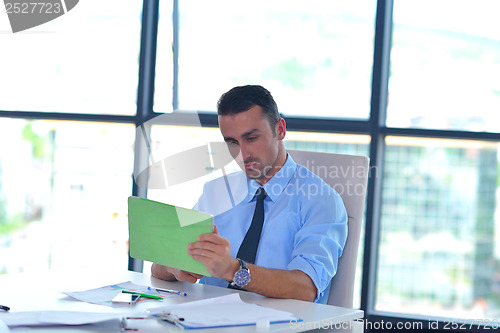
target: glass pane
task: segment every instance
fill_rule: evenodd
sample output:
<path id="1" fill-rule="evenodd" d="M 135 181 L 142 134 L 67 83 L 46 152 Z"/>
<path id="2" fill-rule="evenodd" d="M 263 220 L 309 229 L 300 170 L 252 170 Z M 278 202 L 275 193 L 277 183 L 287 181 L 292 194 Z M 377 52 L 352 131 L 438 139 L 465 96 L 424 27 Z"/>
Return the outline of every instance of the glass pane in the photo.
<path id="1" fill-rule="evenodd" d="M 186 153 L 191 149 L 205 145 L 209 142 L 222 142 L 222 138 L 218 128 L 204 128 L 193 126 L 179 126 L 153 125 L 151 133 L 152 153 L 154 161 L 159 161 L 169 156 Z M 287 149 L 317 151 L 368 156 L 370 137 L 362 135 L 348 135 L 321 133 L 311 133 L 287 131 L 285 145 Z M 210 164 L 205 165 L 202 169 L 208 170 L 206 174 L 183 183 L 161 188 L 148 188 L 148 198 L 162 202 L 192 208 L 202 193 L 203 185 L 206 181 L 222 176 L 222 172 L 230 173 L 241 169 L 233 161 L 222 170 L 211 171 Z M 362 233 L 358 255 L 358 264 L 356 276 L 356 284 L 354 306 L 359 307 L 360 301 L 363 249 L 364 242 Z M 151 263 L 146 262 L 144 266 L 144 272 L 149 272 Z M 175 141 L 175 145 L 170 144 Z M 364 220 L 362 229 L 364 230 Z M 188 154 L 183 156 L 187 158 Z"/>
<path id="2" fill-rule="evenodd" d="M 0 273 L 8 273 L 49 269 L 89 269 L 96 271 L 107 269 L 123 270 L 128 264 L 128 244 L 127 199 L 132 189 L 133 150 L 135 129 L 133 125 L 75 122 L 47 121 L 40 120 L 32 121 L 4 118 L 0 118 L 0 141 L 10 143 L 0 145 Z"/>
<path id="3" fill-rule="evenodd" d="M 335 134 L 327 133 L 313 133 L 305 132 L 287 131 L 286 135 L 285 146 L 288 149 L 311 151 L 324 152 L 342 154 L 347 154 L 369 156 L 369 151 L 370 137 L 366 135 Z"/>
<path id="4" fill-rule="evenodd" d="M 498 213 L 499 203 L 498 193 L 500 180 L 499 165 L 500 147 L 499 143 L 458 140 L 428 139 L 388 137 L 386 141 L 385 170 L 383 192 L 381 232 L 376 292 L 376 310 L 453 318 L 498 318 L 500 307 L 500 293 L 498 287 L 498 268 L 500 264 L 500 222 Z"/>
<path id="5" fill-rule="evenodd" d="M 173 34 L 172 11 L 173 7 L 172 0 L 161 0 L 159 4 L 159 20 L 158 25 L 157 48 L 156 58 L 155 79 L 154 109 L 155 112 L 172 112 L 173 108 L 173 66 Z"/>
<path id="6" fill-rule="evenodd" d="M 227 0 L 214 2 L 195 0 L 180 2 L 179 59 L 179 110 L 215 110 L 218 97 L 233 86 L 248 84 L 260 84 L 270 90 L 283 114 L 315 117 L 360 118 L 365 119 L 369 117 L 375 9 L 376 0 L 365 1 L 333 2 L 328 0 L 309 2 L 306 7 L 303 1 L 295 0 L 268 1 L 260 0 L 243 5 L 239 2 Z M 165 42 L 160 38 L 158 48 L 171 48 L 167 38 Z M 161 7 L 164 19 L 172 9 Z M 169 87 L 165 86 L 164 90 L 155 90 L 161 94 L 169 94 Z M 168 57 L 163 57 L 157 61 L 168 61 Z M 168 29 L 163 35 L 168 37 Z"/>
<path id="7" fill-rule="evenodd" d="M 47 23 L 18 33 L 0 33 L 0 44 L 2 48 L 0 67 L 1 76 L 0 89 L 2 96 L 0 103 L 0 110 L 58 112 L 132 115 L 136 113 L 136 108 L 142 1 L 137 0 L 131 1 L 109 0 L 110 1 L 88 0 L 80 2 L 63 16 Z M 3 22 L 4 31 L 10 31 L 8 24 Z"/>
<path id="8" fill-rule="evenodd" d="M 500 2 L 493 0 L 479 0 L 474 2 L 450 0 L 437 1 L 427 0 L 407 0 L 394 2 L 394 25 L 391 58 L 391 70 L 387 119 L 387 126 L 402 127 L 500 132 L 500 21 L 497 16 L 500 11 Z"/>

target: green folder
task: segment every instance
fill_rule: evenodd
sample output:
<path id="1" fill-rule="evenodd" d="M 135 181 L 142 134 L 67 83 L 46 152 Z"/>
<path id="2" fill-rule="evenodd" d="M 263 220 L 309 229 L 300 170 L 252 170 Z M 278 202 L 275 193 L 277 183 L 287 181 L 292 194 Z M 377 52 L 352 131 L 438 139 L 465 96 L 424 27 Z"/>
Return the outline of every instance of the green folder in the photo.
<path id="1" fill-rule="evenodd" d="M 189 243 L 197 241 L 199 235 L 213 232 L 213 219 L 212 215 L 193 210 L 170 205 L 146 199 L 134 197 L 128 197 L 129 245 L 131 257 L 148 261 L 206 276 L 210 276 L 204 264 L 192 258 L 187 252 Z"/>

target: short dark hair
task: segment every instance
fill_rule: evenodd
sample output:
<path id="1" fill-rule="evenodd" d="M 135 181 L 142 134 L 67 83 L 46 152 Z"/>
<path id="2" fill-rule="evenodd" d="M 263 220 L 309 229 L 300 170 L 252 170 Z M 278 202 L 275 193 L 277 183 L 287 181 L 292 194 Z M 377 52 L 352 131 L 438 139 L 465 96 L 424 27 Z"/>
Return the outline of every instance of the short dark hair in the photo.
<path id="1" fill-rule="evenodd" d="M 219 116 L 234 114 L 246 111 L 256 105 L 261 107 L 270 124 L 272 130 L 274 131 L 276 124 L 281 117 L 278 111 L 277 105 L 269 91 L 260 85 L 247 85 L 243 86 L 238 86 L 231 89 L 221 96 L 217 104 L 217 111 Z"/>

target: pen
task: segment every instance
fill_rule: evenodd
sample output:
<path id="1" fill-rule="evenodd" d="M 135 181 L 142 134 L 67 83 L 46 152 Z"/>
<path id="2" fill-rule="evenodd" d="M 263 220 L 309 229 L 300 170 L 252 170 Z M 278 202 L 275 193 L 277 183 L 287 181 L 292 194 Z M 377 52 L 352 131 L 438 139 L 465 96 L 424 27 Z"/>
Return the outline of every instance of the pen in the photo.
<path id="1" fill-rule="evenodd" d="M 148 290 L 156 290 L 158 292 L 163 292 L 172 294 L 176 294 L 182 296 L 187 296 L 187 293 L 178 291 L 176 290 L 166 289 L 156 288 L 148 287 Z"/>
<path id="2" fill-rule="evenodd" d="M 122 290 L 122 293 L 134 294 L 139 295 L 142 297 L 146 298 L 155 299 L 159 300 L 164 298 L 160 296 L 151 295 L 149 294 L 145 294 L 128 290 Z"/>
<path id="3" fill-rule="evenodd" d="M 10 309 L 8 306 L 0 305 L 0 310 L 7 311 L 11 310 Z"/>
<path id="4" fill-rule="evenodd" d="M 170 314 L 171 313 L 163 313 L 158 315 L 158 317 L 162 320 L 170 323 L 173 324 L 183 330 L 184 328 L 184 326 L 180 323 L 185 320 L 183 319 L 185 318 L 179 318 L 178 316 Z"/>

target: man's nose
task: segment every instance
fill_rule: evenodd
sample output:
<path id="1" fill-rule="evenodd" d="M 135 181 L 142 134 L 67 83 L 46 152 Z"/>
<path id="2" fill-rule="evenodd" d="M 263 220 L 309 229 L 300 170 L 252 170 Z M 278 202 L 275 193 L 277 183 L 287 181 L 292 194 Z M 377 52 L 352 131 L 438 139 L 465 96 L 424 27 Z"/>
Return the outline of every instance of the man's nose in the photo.
<path id="1" fill-rule="evenodd" d="M 241 148 L 238 146 L 231 146 L 233 147 L 229 147 L 229 150 L 230 154 L 234 160 L 235 161 L 239 164 L 242 164 L 243 160 L 244 162 L 244 157 L 243 157 Z"/>
<path id="2" fill-rule="evenodd" d="M 240 155 L 243 161 L 244 161 L 249 157 L 251 156 L 251 153 L 249 148 L 244 144 L 240 144 Z"/>

